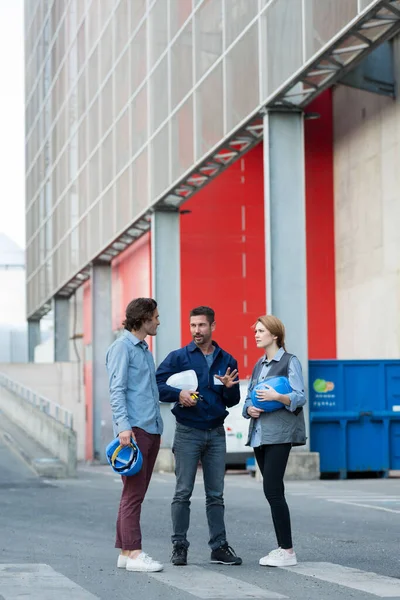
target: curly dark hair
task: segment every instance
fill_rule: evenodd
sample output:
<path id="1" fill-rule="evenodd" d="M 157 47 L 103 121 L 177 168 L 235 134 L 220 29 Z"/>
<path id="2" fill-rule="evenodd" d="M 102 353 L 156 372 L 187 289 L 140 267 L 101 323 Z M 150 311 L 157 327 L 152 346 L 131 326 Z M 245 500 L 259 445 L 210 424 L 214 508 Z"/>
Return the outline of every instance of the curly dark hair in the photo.
<path id="1" fill-rule="evenodd" d="M 157 307 L 157 302 L 151 298 L 136 298 L 129 303 L 125 312 L 125 319 L 122 324 L 124 328 L 130 331 L 138 331 L 145 321 L 152 319 L 154 312 Z"/>
<path id="2" fill-rule="evenodd" d="M 198 306 L 200 307 L 193 308 L 190 312 L 190 317 L 195 316 L 205 316 L 207 319 L 210 325 L 215 321 L 215 313 L 213 309 L 207 306 Z"/>

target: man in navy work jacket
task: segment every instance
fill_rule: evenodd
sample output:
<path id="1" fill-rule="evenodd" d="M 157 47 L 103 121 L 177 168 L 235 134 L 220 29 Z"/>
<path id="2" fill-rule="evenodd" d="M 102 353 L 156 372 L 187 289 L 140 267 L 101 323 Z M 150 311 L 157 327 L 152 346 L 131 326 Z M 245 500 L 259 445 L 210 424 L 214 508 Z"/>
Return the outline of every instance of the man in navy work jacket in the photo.
<path id="1" fill-rule="evenodd" d="M 206 511 L 209 529 L 211 554 L 211 562 L 230 565 L 240 565 L 242 561 L 227 543 L 224 519 L 224 502 L 223 497 L 226 444 L 225 439 L 224 420 L 228 413 L 226 409 L 238 404 L 240 400 L 239 380 L 236 360 L 211 339 L 215 326 L 215 313 L 210 307 L 200 306 L 190 311 L 190 328 L 193 340 L 189 345 L 170 353 L 157 369 L 156 376 L 161 402 L 175 402 L 172 411 L 176 418 L 176 428 L 173 446 L 175 461 L 176 487 L 171 508 L 173 531 L 172 539 L 173 551 L 171 560 L 174 565 L 186 565 L 189 543 L 187 538 L 190 516 L 190 502 L 199 461 L 202 465 L 206 500 Z M 191 369 L 196 372 L 198 380 L 198 399 L 192 397 L 195 391 L 180 390 L 165 384 L 171 375 Z"/>

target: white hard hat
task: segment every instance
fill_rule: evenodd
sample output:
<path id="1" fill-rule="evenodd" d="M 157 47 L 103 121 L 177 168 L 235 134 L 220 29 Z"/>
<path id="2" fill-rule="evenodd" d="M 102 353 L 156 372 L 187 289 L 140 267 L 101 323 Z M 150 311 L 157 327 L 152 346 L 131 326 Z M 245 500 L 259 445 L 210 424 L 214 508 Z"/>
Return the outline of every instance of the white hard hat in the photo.
<path id="1" fill-rule="evenodd" d="M 174 374 L 169 377 L 166 382 L 169 386 L 177 388 L 181 390 L 196 391 L 198 386 L 198 381 L 196 373 L 194 370 L 187 370 Z"/>

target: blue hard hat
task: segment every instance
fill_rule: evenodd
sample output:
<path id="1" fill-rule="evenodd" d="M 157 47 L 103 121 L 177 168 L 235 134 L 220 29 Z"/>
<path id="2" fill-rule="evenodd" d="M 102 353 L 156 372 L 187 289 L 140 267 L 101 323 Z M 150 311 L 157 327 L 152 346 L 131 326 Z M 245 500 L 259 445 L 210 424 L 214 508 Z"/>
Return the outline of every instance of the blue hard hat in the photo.
<path id="1" fill-rule="evenodd" d="M 261 401 L 256 395 L 257 390 L 265 390 L 267 386 L 275 389 L 279 394 L 288 394 L 293 391 L 288 381 L 287 377 L 277 376 L 272 376 L 266 379 L 254 386 L 251 392 L 251 400 L 254 407 L 261 409 L 266 412 L 272 412 L 285 407 L 281 402 L 275 401 Z"/>
<path id="2" fill-rule="evenodd" d="M 131 437 L 131 443 L 127 446 L 121 446 L 117 436 L 106 448 L 106 455 L 108 463 L 110 464 L 112 468 L 117 474 L 125 476 L 131 476 L 137 474 L 142 467 L 143 459 L 141 451 L 135 441 Z"/>

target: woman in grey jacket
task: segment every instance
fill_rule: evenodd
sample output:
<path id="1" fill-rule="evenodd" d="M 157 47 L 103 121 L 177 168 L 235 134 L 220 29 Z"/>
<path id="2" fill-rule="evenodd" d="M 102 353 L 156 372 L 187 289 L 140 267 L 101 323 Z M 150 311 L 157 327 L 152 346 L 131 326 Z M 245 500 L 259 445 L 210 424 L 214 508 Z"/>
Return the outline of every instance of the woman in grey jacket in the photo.
<path id="1" fill-rule="evenodd" d="M 297 564 L 296 554 L 293 549 L 289 508 L 285 499 L 283 479 L 290 451 L 293 445 L 304 445 L 306 440 L 304 417 L 302 407 L 306 402 L 301 365 L 297 357 L 286 352 L 285 345 L 285 329 L 283 323 L 274 315 L 267 315 L 258 318 L 254 328 L 257 347 L 264 350 L 264 356 L 257 361 L 253 371 L 242 415 L 250 420 L 247 444 L 252 447 L 263 478 L 264 493 L 270 505 L 274 527 L 279 547 L 260 559 L 259 564 L 263 566 L 292 566 Z M 251 392 L 255 385 L 272 376 L 286 376 L 293 391 L 287 394 L 280 394 L 270 387 L 256 392 L 258 399 L 264 402 L 279 401 L 283 408 L 270 412 L 257 408 L 251 403 Z"/>

